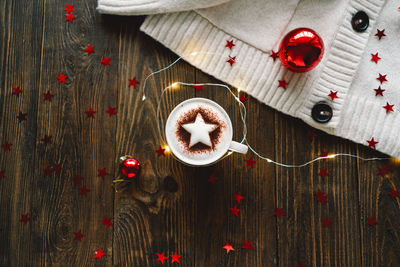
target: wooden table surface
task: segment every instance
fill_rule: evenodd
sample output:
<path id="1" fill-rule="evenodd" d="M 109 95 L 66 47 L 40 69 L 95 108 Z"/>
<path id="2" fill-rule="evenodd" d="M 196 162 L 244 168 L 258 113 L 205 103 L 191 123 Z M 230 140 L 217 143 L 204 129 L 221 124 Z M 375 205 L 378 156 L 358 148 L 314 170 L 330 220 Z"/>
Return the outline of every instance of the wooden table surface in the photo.
<path id="1" fill-rule="evenodd" d="M 246 167 L 247 156 L 235 154 L 212 166 L 204 168 L 193 168 L 182 165 L 169 154 L 159 157 L 155 151 L 160 145 L 165 145 L 158 136 L 156 121 L 157 101 L 163 88 L 176 81 L 193 82 L 219 82 L 182 61 L 169 70 L 148 80 L 148 100 L 141 102 L 143 79 L 150 73 L 166 66 L 177 58 L 175 54 L 138 30 L 144 17 L 105 16 L 96 13 L 96 0 L 73 1 L 76 19 L 71 23 L 65 21 L 65 2 L 47 0 L 27 1 L 0 1 L 1 122 L 1 144 L 12 143 L 11 150 L 1 149 L 0 169 L 5 175 L 0 181 L 0 266 L 161 266 L 156 253 L 181 254 L 180 266 L 352 266 L 400 266 L 400 200 L 389 195 L 390 190 L 400 188 L 399 163 L 393 160 L 367 162 L 345 157 L 316 162 L 304 168 L 287 169 L 257 159 L 254 168 Z M 279 113 L 249 97 L 245 104 L 248 109 L 248 141 L 260 153 L 281 162 L 300 164 L 327 151 L 331 153 L 350 153 L 365 157 L 386 157 L 364 146 L 317 131 L 313 141 L 306 134 L 313 129 L 301 121 Z M 236 141 L 240 138 L 241 126 L 237 105 L 225 90 L 209 87 L 202 92 L 188 87 L 168 92 L 161 105 L 163 121 L 175 105 L 188 98 L 199 96 L 215 100 L 227 110 L 234 124 Z M 110 184 L 119 170 L 118 157 L 133 154 L 142 164 L 142 174 L 116 194 Z M 384 177 L 378 175 L 378 169 L 389 163 L 395 168 Z M 327 193 L 327 203 L 323 205 L 315 199 L 317 190 Z M 81 242 L 74 240 L 74 232 L 80 231 L 86 235 Z M 116 107 L 117 115 L 111 117 L 105 112 L 109 106 Z M 250 241 L 253 248 L 247 252 L 241 247 L 244 240 Z M 88 44 L 95 46 L 95 53 L 90 55 L 83 51 Z M 94 250 L 101 249 L 105 254 L 101 260 L 94 258 Z M 104 57 L 111 57 L 111 66 L 104 67 L 100 62 Z M 236 249 L 227 254 L 223 247 L 228 241 Z M 141 82 L 136 88 L 127 86 L 133 77 Z M 277 219 L 274 208 L 282 208 L 286 214 Z M 66 83 L 58 83 L 57 77 L 63 72 L 67 76 Z M 44 101 L 43 95 L 49 90 L 54 96 L 51 101 Z M 324 179 L 317 174 L 326 167 L 330 174 Z M 373 227 L 367 225 L 368 217 L 374 217 L 378 223 Z M 105 217 L 111 218 L 112 226 L 106 227 L 101 223 Z M 240 208 L 239 217 L 231 216 L 230 208 Z M 322 219 L 328 217 L 332 222 L 329 228 L 322 225 Z M 244 197 L 239 204 L 234 199 L 234 194 L 240 192 Z M 97 112 L 89 119 L 85 112 L 91 107 Z M 98 170 L 104 168 L 110 174 L 101 179 Z M 75 176 L 82 176 L 82 185 L 73 185 Z M 214 184 L 207 181 L 212 173 L 219 178 Z M 26 120 L 21 122 L 17 119 L 19 112 L 26 113 Z M 50 145 L 40 140 L 46 135 L 52 136 Z M 21 214 L 27 214 L 30 219 L 25 225 L 21 220 Z M 23 92 L 18 95 L 11 92 L 18 85 Z M 80 193 L 80 186 L 89 190 L 86 197 Z M 169 257 L 164 266 L 177 266 Z M 52 171 L 48 177 L 44 171 L 49 165 Z"/>

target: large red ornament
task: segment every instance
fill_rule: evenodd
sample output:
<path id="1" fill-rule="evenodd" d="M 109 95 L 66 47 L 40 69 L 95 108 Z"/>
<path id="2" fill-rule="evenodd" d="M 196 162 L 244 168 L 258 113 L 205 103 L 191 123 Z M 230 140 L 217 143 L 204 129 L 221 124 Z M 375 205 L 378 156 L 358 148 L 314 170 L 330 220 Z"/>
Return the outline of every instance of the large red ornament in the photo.
<path id="1" fill-rule="evenodd" d="M 139 174 L 140 168 L 140 162 L 133 158 L 129 158 L 121 157 L 122 163 L 121 161 L 120 169 L 123 176 L 129 178 L 134 178 Z"/>
<path id="2" fill-rule="evenodd" d="M 291 70 L 297 72 L 305 72 L 310 70 L 316 66 L 320 62 L 323 55 L 324 49 L 323 41 L 319 35 L 314 31 L 310 29 L 306 28 L 298 28 L 291 31 L 285 36 L 281 42 L 279 50 L 279 56 L 282 64 Z"/>

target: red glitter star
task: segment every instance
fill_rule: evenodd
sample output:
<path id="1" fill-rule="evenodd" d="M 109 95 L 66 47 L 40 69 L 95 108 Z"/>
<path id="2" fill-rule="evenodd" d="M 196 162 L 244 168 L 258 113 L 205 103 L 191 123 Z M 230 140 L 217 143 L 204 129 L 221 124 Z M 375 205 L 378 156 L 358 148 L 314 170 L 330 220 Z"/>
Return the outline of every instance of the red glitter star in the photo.
<path id="1" fill-rule="evenodd" d="M 246 95 L 242 94 L 239 96 L 239 100 L 243 103 L 248 100 L 245 96 Z"/>
<path id="2" fill-rule="evenodd" d="M 59 83 L 63 83 L 61 82 L 66 83 L 66 79 L 69 77 L 67 76 L 62 73 L 61 72 L 60 76 L 57 76 L 58 82 Z"/>
<path id="3" fill-rule="evenodd" d="M 5 151 L 11 151 L 11 148 L 12 144 L 7 141 L 5 143 L 1 145 L 2 149 Z"/>
<path id="4" fill-rule="evenodd" d="M 321 175 L 323 179 L 325 179 L 327 175 L 328 176 L 329 175 L 327 167 L 326 169 L 320 168 L 320 170 L 318 174 L 320 177 Z"/>
<path id="5" fill-rule="evenodd" d="M 109 106 L 107 111 L 106 109 L 106 113 L 110 114 L 109 115 L 110 118 L 112 115 L 116 115 L 117 114 L 116 109 L 116 107 L 112 107 L 110 106 Z"/>
<path id="6" fill-rule="evenodd" d="M 212 173 L 209 177 L 208 182 L 214 184 L 215 182 L 216 181 L 220 179 L 213 174 L 215 173 Z"/>
<path id="7" fill-rule="evenodd" d="M 397 197 L 399 197 L 399 190 L 397 189 L 392 188 L 390 192 L 389 193 L 389 194 L 392 198 L 393 199 Z"/>
<path id="8" fill-rule="evenodd" d="M 88 192 L 90 192 L 90 190 L 85 187 L 87 186 L 84 186 L 79 188 L 79 193 L 80 195 L 84 195 L 86 197 Z"/>
<path id="9" fill-rule="evenodd" d="M 339 98 L 337 95 L 338 92 L 337 91 L 333 92 L 334 91 L 330 90 L 330 94 L 328 95 L 332 100 L 333 101 L 335 100 L 333 99 Z"/>
<path id="10" fill-rule="evenodd" d="M 104 56 L 103 55 L 103 60 L 101 60 L 101 62 L 104 66 L 105 67 L 109 65 L 111 65 L 110 60 L 112 59 L 110 58 L 112 57 L 108 58 Z"/>
<path id="11" fill-rule="evenodd" d="M 103 180 L 105 176 L 110 174 L 106 171 L 106 168 L 102 168 L 104 169 L 98 169 L 98 174 L 97 176 L 102 178 Z"/>
<path id="12" fill-rule="evenodd" d="M 325 159 L 323 159 L 324 161 L 327 160 L 323 157 L 328 157 L 329 156 L 329 152 L 324 150 L 322 150 L 320 155 L 318 156 Z"/>
<path id="13" fill-rule="evenodd" d="M 63 171 L 62 165 L 60 164 L 54 163 L 53 166 L 53 171 L 57 173 L 59 173 L 62 169 Z"/>
<path id="14" fill-rule="evenodd" d="M 249 249 L 255 249 L 251 246 L 251 242 L 253 241 L 248 241 L 248 243 L 245 239 L 244 242 L 244 243 L 241 248 L 245 249 L 247 253 Z"/>
<path id="15" fill-rule="evenodd" d="M 279 218 L 284 215 L 286 215 L 286 214 L 283 210 L 283 208 L 276 208 L 274 214 L 275 215 Z"/>
<path id="16" fill-rule="evenodd" d="M 78 176 L 74 176 L 76 177 L 73 177 L 73 180 L 74 186 L 79 185 L 82 183 L 82 177 Z"/>
<path id="17" fill-rule="evenodd" d="M 47 166 L 47 167 L 43 169 L 44 175 L 45 176 L 51 176 L 51 175 L 53 171 L 53 169 L 49 166 Z"/>
<path id="18" fill-rule="evenodd" d="M 135 77 L 132 78 L 134 79 L 127 79 L 129 80 L 129 84 L 128 87 L 133 86 L 135 89 L 136 87 L 136 85 L 141 83 L 135 79 L 137 78 Z"/>
<path id="19" fill-rule="evenodd" d="M 371 148 L 376 149 L 376 144 L 380 143 L 378 142 L 376 142 L 372 136 L 371 140 L 367 140 L 366 142 L 368 142 L 368 147 Z"/>
<path id="20" fill-rule="evenodd" d="M 69 13 L 64 15 L 66 16 L 65 21 L 69 21 L 71 24 L 75 18 L 76 20 L 76 16 L 73 15 L 73 13 Z"/>
<path id="21" fill-rule="evenodd" d="M 380 41 L 382 37 L 386 36 L 384 32 L 385 30 L 386 29 L 381 30 L 377 29 L 377 33 L 374 35 L 377 36 L 379 39 Z"/>
<path id="22" fill-rule="evenodd" d="M 227 255 L 230 251 L 234 251 L 236 249 L 233 248 L 233 244 L 231 244 L 227 242 L 226 241 L 226 245 L 221 248 L 226 249 L 226 251 Z"/>
<path id="23" fill-rule="evenodd" d="M 197 82 L 196 81 L 196 85 L 191 86 L 197 90 L 195 91 L 200 91 L 204 90 L 203 86 Z"/>
<path id="24" fill-rule="evenodd" d="M 51 102 L 52 98 L 53 97 L 54 97 L 53 93 L 52 95 L 49 89 L 47 92 L 42 94 L 44 98 L 44 102 L 45 101 L 47 100 Z"/>
<path id="25" fill-rule="evenodd" d="M 86 235 L 80 232 L 82 231 L 80 230 L 77 232 L 73 232 L 74 234 L 74 240 L 76 240 L 80 242 L 82 241 L 82 237 L 83 239 Z"/>
<path id="26" fill-rule="evenodd" d="M 371 61 L 373 61 L 377 64 L 380 59 L 381 59 L 378 55 L 378 53 L 374 54 L 371 53 Z"/>
<path id="27" fill-rule="evenodd" d="M 158 157 L 163 156 L 165 156 L 165 149 L 160 146 L 157 150 L 154 151 L 158 154 Z"/>
<path id="28" fill-rule="evenodd" d="M 383 178 L 392 170 L 392 166 L 389 164 L 388 164 L 384 165 L 385 166 L 379 168 L 378 166 L 378 175 L 379 175 Z"/>
<path id="29" fill-rule="evenodd" d="M 234 208 L 230 208 L 231 214 L 230 216 L 236 215 L 234 216 L 238 217 L 239 216 L 240 208 L 239 210 L 235 204 Z"/>
<path id="30" fill-rule="evenodd" d="M 381 75 L 379 72 L 379 77 L 375 79 L 377 79 L 382 85 L 382 83 L 387 81 L 386 76 L 388 75 Z"/>
<path id="31" fill-rule="evenodd" d="M 6 177 L 5 174 L 5 170 L 0 170 L 0 180 L 5 178 Z"/>
<path id="32" fill-rule="evenodd" d="M 21 91 L 20 86 L 19 86 L 12 88 L 12 95 L 16 95 L 18 97 L 21 92 L 22 94 L 22 89 Z"/>
<path id="33" fill-rule="evenodd" d="M 250 167 L 249 166 L 253 168 L 254 168 L 254 166 L 256 162 L 257 161 L 253 160 L 253 159 L 250 155 L 249 159 L 245 160 L 246 162 L 246 167 Z"/>
<path id="34" fill-rule="evenodd" d="M 229 56 L 229 58 L 226 62 L 230 64 L 231 68 L 235 62 L 236 64 L 236 56 L 233 57 Z"/>
<path id="35" fill-rule="evenodd" d="M 23 222 L 25 226 L 31 219 L 28 214 L 28 213 L 24 214 L 21 214 L 20 222 Z"/>
<path id="36" fill-rule="evenodd" d="M 105 216 L 104 215 L 104 220 L 100 223 L 106 226 L 104 227 L 107 228 L 108 226 L 112 226 L 113 225 L 111 221 L 112 217 L 108 218 Z"/>
<path id="37" fill-rule="evenodd" d="M 378 88 L 379 89 L 374 89 L 374 90 L 376 94 L 375 96 L 379 96 L 377 95 L 383 96 L 383 91 L 384 93 L 385 89 L 381 89 L 380 85 Z"/>
<path id="38" fill-rule="evenodd" d="M 382 107 L 386 110 L 386 114 L 388 114 L 390 112 L 394 112 L 393 108 L 394 106 L 395 105 L 391 105 L 387 102 L 388 103 L 384 106 Z"/>
<path id="39" fill-rule="evenodd" d="M 317 201 L 321 203 L 323 205 L 328 202 L 327 198 L 327 194 L 319 190 L 316 193 Z"/>
<path id="40" fill-rule="evenodd" d="M 102 260 L 102 258 L 105 254 L 106 256 L 106 254 L 102 252 L 101 248 L 98 250 L 94 250 L 95 256 L 94 255 L 95 260 L 97 258 L 99 258 L 99 260 Z"/>
<path id="41" fill-rule="evenodd" d="M 171 259 L 172 257 L 171 263 L 175 262 L 180 263 L 179 260 L 182 256 L 183 255 L 178 255 L 176 251 L 173 255 L 170 255 Z"/>
<path id="42" fill-rule="evenodd" d="M 328 227 L 329 228 L 331 223 L 333 222 L 330 220 L 329 219 L 327 216 L 326 218 L 322 219 L 323 226 L 322 224 L 323 227 Z"/>
<path id="43" fill-rule="evenodd" d="M 310 138 L 310 139 L 312 142 L 317 135 L 314 131 L 310 130 L 309 130 L 306 135 Z"/>
<path id="44" fill-rule="evenodd" d="M 92 45 L 94 46 L 90 46 L 88 43 L 87 48 L 84 49 L 85 53 L 86 51 L 88 56 L 89 55 L 92 53 L 95 53 L 94 48 L 96 46 Z"/>
<path id="45" fill-rule="evenodd" d="M 374 217 L 370 217 L 368 218 L 367 219 L 367 225 L 368 225 L 372 227 L 374 227 L 377 223 L 377 222 Z"/>
<path id="46" fill-rule="evenodd" d="M 75 11 L 73 7 L 74 7 L 73 3 L 72 5 L 66 4 L 66 8 L 64 8 L 64 12 L 65 11 L 69 13 L 74 12 Z"/>
<path id="47" fill-rule="evenodd" d="M 238 194 L 234 194 L 234 198 L 240 205 L 240 201 L 245 198 L 241 195 L 241 192 L 236 193 Z"/>
<path id="48" fill-rule="evenodd" d="M 45 144 L 45 145 L 53 143 L 52 142 L 52 136 L 50 135 L 45 135 L 44 137 L 39 140 Z"/>
<path id="49" fill-rule="evenodd" d="M 165 263 L 163 262 L 169 258 L 164 255 L 165 252 L 160 253 L 162 254 L 156 253 L 158 258 L 157 257 L 156 261 L 160 261 L 163 265 Z"/>
<path id="50" fill-rule="evenodd" d="M 233 40 L 230 41 L 226 40 L 226 44 L 225 47 L 229 48 L 231 51 L 232 49 L 235 45 Z"/>
<path id="51" fill-rule="evenodd" d="M 94 114 L 97 112 L 91 108 L 93 107 L 90 107 L 90 109 L 86 111 L 85 112 L 87 116 L 87 118 L 94 118 Z"/>
<path id="52" fill-rule="evenodd" d="M 26 120 L 27 113 L 23 113 L 20 111 L 18 117 L 17 115 L 17 119 L 19 120 L 20 124 L 21 122 Z"/>
<path id="53" fill-rule="evenodd" d="M 271 55 L 269 56 L 273 58 L 273 61 L 277 60 L 275 59 L 279 57 L 279 56 L 278 52 L 273 52 L 275 51 L 271 50 Z"/>
<path id="54" fill-rule="evenodd" d="M 283 79 L 278 81 L 279 83 L 278 89 L 280 87 L 284 87 L 282 88 L 286 89 L 287 84 L 288 86 L 288 81 L 287 83 L 284 77 Z"/>

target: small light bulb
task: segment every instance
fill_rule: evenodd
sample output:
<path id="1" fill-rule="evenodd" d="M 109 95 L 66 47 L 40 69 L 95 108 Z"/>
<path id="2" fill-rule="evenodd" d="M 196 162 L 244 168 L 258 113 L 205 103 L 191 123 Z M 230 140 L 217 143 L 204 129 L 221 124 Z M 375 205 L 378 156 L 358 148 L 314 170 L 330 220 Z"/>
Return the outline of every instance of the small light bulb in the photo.
<path id="1" fill-rule="evenodd" d="M 170 152 L 170 148 L 167 144 L 164 148 L 166 152 Z"/>
<path id="2" fill-rule="evenodd" d="M 147 98 L 145 97 L 147 96 L 143 95 L 142 100 L 143 101 Z"/>
<path id="3" fill-rule="evenodd" d="M 227 155 L 228 156 L 234 153 L 231 151 L 229 151 Z"/>
<path id="4" fill-rule="evenodd" d="M 274 162 L 272 160 L 268 159 L 267 158 L 267 162 L 272 163 L 270 162 Z"/>
<path id="5" fill-rule="evenodd" d="M 193 55 L 193 56 L 198 54 L 198 52 L 194 52 L 189 55 Z"/>
<path id="6" fill-rule="evenodd" d="M 240 87 L 237 88 L 238 93 L 242 92 L 241 91 Z"/>
<path id="7" fill-rule="evenodd" d="M 327 158 L 335 158 L 337 156 L 333 154 L 334 155 L 328 155 Z"/>
<path id="8" fill-rule="evenodd" d="M 176 83 L 171 84 L 171 87 L 176 88 L 177 87 L 179 83 L 178 82 L 174 82 Z"/>

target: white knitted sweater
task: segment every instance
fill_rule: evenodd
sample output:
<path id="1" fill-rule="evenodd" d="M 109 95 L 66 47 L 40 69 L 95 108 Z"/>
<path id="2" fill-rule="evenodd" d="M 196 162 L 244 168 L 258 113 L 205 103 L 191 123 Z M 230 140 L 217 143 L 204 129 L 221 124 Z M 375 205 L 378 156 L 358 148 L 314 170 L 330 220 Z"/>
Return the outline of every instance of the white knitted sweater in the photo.
<path id="1" fill-rule="evenodd" d="M 284 113 L 301 119 L 310 125 L 328 133 L 346 138 L 365 145 L 373 138 L 377 142 L 376 149 L 395 157 L 400 157 L 400 9 L 400 2 L 393 0 L 333 0 L 329 1 L 311 0 L 218 0 L 99 0 L 98 10 L 102 13 L 126 15 L 156 14 L 147 17 L 141 27 L 143 31 L 182 57 L 191 64 L 205 72 L 233 86 L 238 87 L 263 103 Z M 289 31 L 300 27 L 306 27 L 315 30 L 322 38 L 326 48 L 321 62 L 311 71 L 300 73 L 293 72 L 284 67 L 279 60 L 274 61 L 270 51 L 278 51 L 281 40 Z M 324 101 L 333 108 L 333 118 L 327 123 L 317 123 L 310 114 L 312 109 L 319 101 Z M 369 26 L 364 32 L 354 31 L 351 21 L 357 11 L 365 11 L 369 18 Z M 235 47 L 231 50 L 225 47 L 226 40 L 234 40 Z M 285 89 L 277 87 L 283 77 L 289 83 Z M 229 56 L 236 56 L 236 63 L 231 66 L 226 61 Z M 329 97 L 330 90 L 338 92 L 338 98 L 333 101 Z M 387 81 L 382 84 L 377 80 L 379 74 L 386 75 Z M 393 106 L 394 111 L 387 113 L 383 107 L 388 103 Z M 376 63 L 371 60 L 371 54 L 377 53 L 381 59 Z M 377 95 L 374 91 L 379 86 L 384 89 L 383 96 Z M 375 35 L 378 29 L 383 30 L 385 35 L 380 39 Z M 193 55 L 192 52 L 208 52 Z"/>

